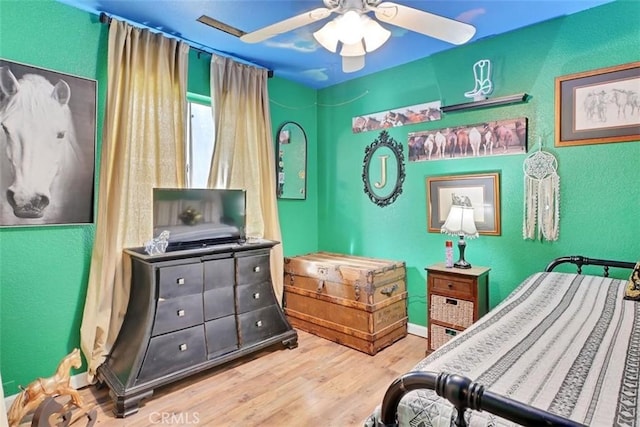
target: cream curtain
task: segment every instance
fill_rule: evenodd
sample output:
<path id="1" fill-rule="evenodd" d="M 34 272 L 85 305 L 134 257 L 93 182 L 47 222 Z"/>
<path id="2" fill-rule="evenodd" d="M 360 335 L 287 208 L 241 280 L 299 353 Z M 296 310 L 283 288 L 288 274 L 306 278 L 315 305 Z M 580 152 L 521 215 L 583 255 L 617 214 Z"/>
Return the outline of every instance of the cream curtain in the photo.
<path id="1" fill-rule="evenodd" d="M 101 156 L 97 224 L 87 293 L 81 327 L 81 348 L 88 362 L 89 381 L 93 381 L 96 370 L 108 353 L 119 331 L 128 304 L 130 268 L 122 258 L 122 248 L 139 246 L 152 237 L 152 187 L 184 187 L 186 93 L 188 54 L 189 48 L 186 44 L 113 19 L 109 27 L 107 99 Z"/>
<path id="2" fill-rule="evenodd" d="M 275 156 L 272 137 L 267 82 L 267 70 L 238 63 L 229 58 L 213 55 L 211 61 L 211 93 L 216 139 L 214 152 L 208 184 L 210 188 L 226 188 L 247 189 L 247 236 L 280 241 L 281 237 L 276 198 L 275 177 Z M 274 288 L 278 301 L 282 304 L 283 282 L 283 254 L 282 245 L 278 244 L 273 248 L 271 256 L 271 269 Z"/>

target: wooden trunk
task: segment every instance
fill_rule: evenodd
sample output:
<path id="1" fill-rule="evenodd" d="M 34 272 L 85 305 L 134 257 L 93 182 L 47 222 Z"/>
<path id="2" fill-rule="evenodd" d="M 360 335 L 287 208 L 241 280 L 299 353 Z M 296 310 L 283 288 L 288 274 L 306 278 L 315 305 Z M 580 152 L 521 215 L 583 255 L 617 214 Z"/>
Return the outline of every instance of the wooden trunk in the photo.
<path id="1" fill-rule="evenodd" d="M 322 252 L 293 257 L 284 257 L 284 298 L 285 312 L 292 326 L 313 334 L 373 355 L 383 348 L 406 336 L 407 332 L 406 281 L 406 270 L 404 262 Z"/>

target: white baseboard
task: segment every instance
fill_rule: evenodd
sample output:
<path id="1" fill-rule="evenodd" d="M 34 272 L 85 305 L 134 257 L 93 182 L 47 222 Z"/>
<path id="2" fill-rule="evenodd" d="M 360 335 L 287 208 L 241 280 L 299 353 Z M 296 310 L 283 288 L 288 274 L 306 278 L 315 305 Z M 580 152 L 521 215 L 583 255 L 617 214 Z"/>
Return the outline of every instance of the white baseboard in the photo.
<path id="1" fill-rule="evenodd" d="M 427 332 L 428 330 L 426 326 L 423 326 L 409 323 L 408 326 L 408 333 L 414 335 L 421 336 L 419 337 L 427 338 Z"/>
<path id="2" fill-rule="evenodd" d="M 77 374 L 70 377 L 70 384 L 75 390 L 80 389 L 89 385 L 87 378 L 86 371 L 81 373 Z M 13 395 L 4 397 L 4 402 L 7 412 L 18 395 L 18 393 Z M 0 427 L 3 427 L 2 420 L 3 422 L 2 415 L 5 414 L 0 414 Z"/>

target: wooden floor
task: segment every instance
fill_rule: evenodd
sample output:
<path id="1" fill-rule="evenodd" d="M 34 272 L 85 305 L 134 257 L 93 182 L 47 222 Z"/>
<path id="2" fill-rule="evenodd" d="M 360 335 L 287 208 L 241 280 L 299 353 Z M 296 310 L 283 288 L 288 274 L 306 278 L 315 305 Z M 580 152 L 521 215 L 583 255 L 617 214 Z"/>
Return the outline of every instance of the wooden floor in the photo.
<path id="1" fill-rule="evenodd" d="M 372 357 L 363 353 L 298 330 L 299 336 L 299 347 L 292 350 L 275 348 L 243 361 L 205 372 L 156 390 L 152 398 L 144 402 L 138 413 L 123 419 L 114 418 L 107 388 L 88 387 L 80 391 L 87 403 L 98 403 L 98 416 L 95 425 L 104 427 L 181 426 L 279 426 L 334 426 L 338 427 L 359 426 L 381 401 L 388 385 L 396 378 L 410 369 L 425 356 L 426 340 L 411 334 Z M 86 421 L 81 418 L 74 426 L 86 425 Z"/>

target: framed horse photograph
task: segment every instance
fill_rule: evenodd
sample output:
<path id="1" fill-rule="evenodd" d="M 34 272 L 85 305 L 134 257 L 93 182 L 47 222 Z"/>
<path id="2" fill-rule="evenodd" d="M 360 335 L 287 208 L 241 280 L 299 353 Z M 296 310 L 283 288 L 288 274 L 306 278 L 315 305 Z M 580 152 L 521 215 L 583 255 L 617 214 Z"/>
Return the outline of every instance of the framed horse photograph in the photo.
<path id="1" fill-rule="evenodd" d="M 388 128 L 440 120 L 442 116 L 440 99 L 420 104 L 398 108 L 391 110 L 357 116 L 352 118 L 352 133 L 358 133 L 377 130 L 383 130 Z"/>
<path id="2" fill-rule="evenodd" d="M 592 144 L 633 141 L 640 140 L 640 61 L 627 64 L 587 71 L 559 77 L 555 81 L 556 140 L 555 145 L 559 147 Z"/>
<path id="3" fill-rule="evenodd" d="M 94 191 L 97 91 L 97 81 L 0 58 L 0 227 L 17 226 L 86 224 L 94 223 Z"/>
<path id="4" fill-rule="evenodd" d="M 462 125 L 425 131 L 409 132 L 407 136 L 407 145 L 409 149 L 409 161 L 414 162 L 457 159 L 520 154 L 525 154 L 527 149 L 528 121 L 527 117 L 517 117 L 519 118 L 494 120 L 470 125 Z"/>

